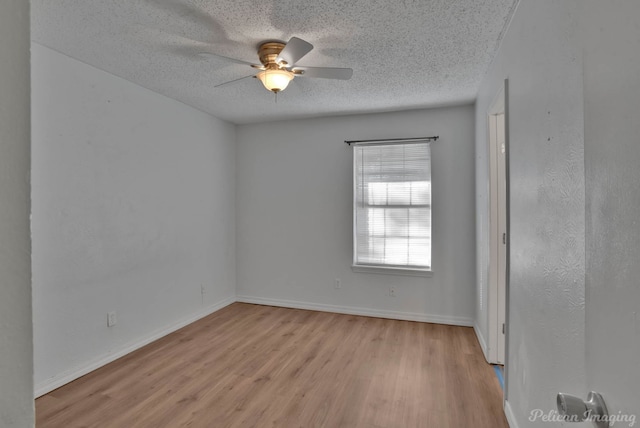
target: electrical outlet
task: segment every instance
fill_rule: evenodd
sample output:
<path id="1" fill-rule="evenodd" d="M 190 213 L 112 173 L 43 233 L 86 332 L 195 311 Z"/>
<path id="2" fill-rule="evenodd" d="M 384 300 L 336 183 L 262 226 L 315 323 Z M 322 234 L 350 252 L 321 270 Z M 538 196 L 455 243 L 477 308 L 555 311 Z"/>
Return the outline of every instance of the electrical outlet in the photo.
<path id="1" fill-rule="evenodd" d="M 117 319 L 116 312 L 114 311 L 112 312 L 108 312 L 107 317 L 107 327 L 111 327 L 115 325 L 117 323 Z"/>
<path id="2" fill-rule="evenodd" d="M 341 289 L 342 286 L 341 279 L 337 278 L 336 280 L 335 278 L 335 289 Z"/>
<path id="3" fill-rule="evenodd" d="M 391 297 L 396 297 L 396 291 L 395 287 L 390 287 L 388 291 L 388 296 Z"/>
<path id="4" fill-rule="evenodd" d="M 204 284 L 201 284 L 201 293 L 203 296 L 206 292 Z"/>

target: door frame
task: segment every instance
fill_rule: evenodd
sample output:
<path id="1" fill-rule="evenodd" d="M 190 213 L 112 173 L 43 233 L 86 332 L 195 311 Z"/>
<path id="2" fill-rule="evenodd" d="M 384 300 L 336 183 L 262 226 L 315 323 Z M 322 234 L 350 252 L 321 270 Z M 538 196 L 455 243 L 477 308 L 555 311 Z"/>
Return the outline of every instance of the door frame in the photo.
<path id="1" fill-rule="evenodd" d="M 489 362 L 496 364 L 507 364 L 508 351 L 509 262 L 509 157 L 508 148 L 509 144 L 508 119 L 508 80 L 506 78 L 487 111 L 487 135 L 489 144 L 488 149 L 489 193 L 489 231 L 488 248 L 489 260 L 488 283 L 488 346 L 487 353 Z M 502 244 L 501 232 L 497 231 L 497 206 L 496 195 L 492 188 L 497 185 L 497 175 L 493 170 L 495 163 L 492 156 L 498 148 L 491 122 L 492 118 L 504 113 L 504 159 L 505 187 L 506 191 L 504 213 L 505 253 L 505 266 L 502 272 L 504 276 L 504 289 L 500 290 L 496 279 L 498 272 L 497 264 L 498 246 Z M 504 319 L 505 328 L 503 353 L 499 352 L 499 342 L 502 328 L 500 319 Z M 505 394 L 507 380 L 505 375 Z"/>

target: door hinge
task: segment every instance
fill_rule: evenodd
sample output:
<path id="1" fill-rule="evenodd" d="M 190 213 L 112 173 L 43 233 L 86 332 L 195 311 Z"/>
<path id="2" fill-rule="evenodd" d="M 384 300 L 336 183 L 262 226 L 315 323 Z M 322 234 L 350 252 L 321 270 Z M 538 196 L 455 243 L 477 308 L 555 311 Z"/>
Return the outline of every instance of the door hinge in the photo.
<path id="1" fill-rule="evenodd" d="M 503 322 L 502 327 L 502 334 L 505 334 L 505 325 Z"/>
<path id="2" fill-rule="evenodd" d="M 506 233 L 503 233 L 502 238 L 503 244 L 506 244 Z"/>

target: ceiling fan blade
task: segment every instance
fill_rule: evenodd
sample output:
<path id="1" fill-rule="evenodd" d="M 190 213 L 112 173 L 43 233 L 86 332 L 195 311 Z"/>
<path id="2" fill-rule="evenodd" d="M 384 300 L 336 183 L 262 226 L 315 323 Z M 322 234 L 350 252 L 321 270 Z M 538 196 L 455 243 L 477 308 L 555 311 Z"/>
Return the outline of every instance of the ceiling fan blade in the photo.
<path id="1" fill-rule="evenodd" d="M 299 60 L 303 57 L 313 49 L 313 45 L 301 39 L 296 37 L 292 37 L 287 43 L 276 59 L 276 63 L 285 62 L 288 66 L 292 66 Z"/>
<path id="2" fill-rule="evenodd" d="M 318 67 L 313 67 L 297 66 L 292 69 L 296 76 L 304 77 L 321 78 L 345 80 L 349 80 L 353 74 L 353 70 L 350 68 L 340 68 Z"/>
<path id="3" fill-rule="evenodd" d="M 203 52 L 205 51 L 197 53 L 200 56 L 210 56 L 219 58 L 227 60 L 233 62 L 241 64 L 243 64 L 251 66 L 255 68 L 261 68 L 264 66 L 257 64 L 256 64 L 246 61 L 234 58 L 228 57 L 214 53 L 210 52 Z"/>
<path id="4" fill-rule="evenodd" d="M 250 75 L 242 77 L 236 79 L 218 84 L 213 87 L 216 88 L 225 85 L 234 83 L 247 78 L 251 77 L 255 77 L 255 75 Z"/>

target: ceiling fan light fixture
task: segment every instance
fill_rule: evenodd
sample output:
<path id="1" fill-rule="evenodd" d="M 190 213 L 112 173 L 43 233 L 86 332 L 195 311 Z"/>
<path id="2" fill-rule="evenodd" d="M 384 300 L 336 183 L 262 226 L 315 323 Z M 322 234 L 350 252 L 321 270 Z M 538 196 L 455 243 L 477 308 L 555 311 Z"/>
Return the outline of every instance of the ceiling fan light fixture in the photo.
<path id="1" fill-rule="evenodd" d="M 268 69 L 262 71 L 257 74 L 257 77 L 262 83 L 266 89 L 275 93 L 280 92 L 286 88 L 291 80 L 294 78 L 294 73 L 287 70 L 279 69 Z"/>
<path id="2" fill-rule="evenodd" d="M 310 43 L 293 36 L 287 43 L 276 41 L 264 41 L 258 48 L 258 54 L 260 65 L 241 60 L 220 56 L 228 60 L 248 65 L 261 71 L 254 75 L 245 77 L 257 77 L 266 89 L 276 94 L 286 89 L 290 81 L 299 76 L 346 80 L 351 78 L 353 70 L 349 68 L 311 67 L 296 65 L 299 60 L 311 51 L 314 47 Z M 243 80 L 244 77 L 216 85 L 218 87 L 226 84 Z M 209 55 L 221 56 L 210 52 Z"/>

